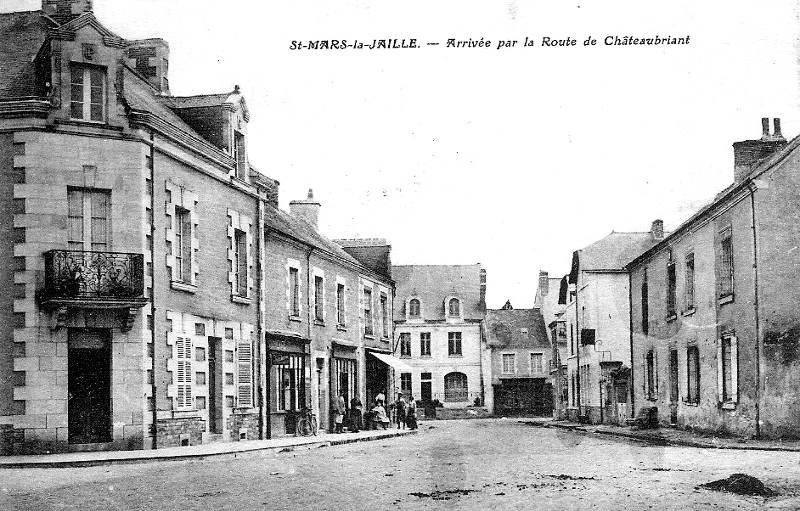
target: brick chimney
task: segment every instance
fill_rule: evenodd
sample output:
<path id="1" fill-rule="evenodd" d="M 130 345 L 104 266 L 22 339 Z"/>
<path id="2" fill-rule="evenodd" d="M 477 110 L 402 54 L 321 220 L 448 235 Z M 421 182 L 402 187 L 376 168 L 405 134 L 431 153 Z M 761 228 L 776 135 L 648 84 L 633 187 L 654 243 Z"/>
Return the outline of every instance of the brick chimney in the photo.
<path id="1" fill-rule="evenodd" d="M 486 308 L 486 270 L 481 268 L 479 273 L 480 285 L 480 297 L 479 306 L 480 310 L 485 312 Z"/>
<path id="2" fill-rule="evenodd" d="M 664 239 L 664 234 L 663 221 L 659 219 L 655 219 L 652 223 L 650 232 L 652 239 L 658 241 Z"/>
<path id="3" fill-rule="evenodd" d="M 539 281 L 538 286 L 539 292 L 542 296 L 546 296 L 549 292 L 549 275 L 547 271 L 539 271 Z"/>
<path id="4" fill-rule="evenodd" d="M 42 0 L 42 11 L 60 24 L 64 24 L 81 15 L 87 12 L 92 12 L 92 0 Z"/>
<path id="5" fill-rule="evenodd" d="M 127 41 L 125 52 L 126 63 L 141 75 L 162 94 L 169 95 L 168 67 L 169 63 L 169 45 L 165 40 L 158 38 Z"/>
<path id="6" fill-rule="evenodd" d="M 762 139 L 741 141 L 733 143 L 734 153 L 734 182 L 738 183 L 747 178 L 752 171 L 766 158 L 787 144 L 786 140 L 781 133 L 781 124 L 779 118 L 773 119 L 773 133 L 770 134 L 769 118 L 762 118 Z"/>
<path id="7" fill-rule="evenodd" d="M 290 213 L 296 217 L 304 220 L 316 228 L 318 225 L 318 220 L 321 204 L 313 198 L 313 190 L 309 189 L 308 195 L 306 200 L 298 200 L 290 202 Z"/>

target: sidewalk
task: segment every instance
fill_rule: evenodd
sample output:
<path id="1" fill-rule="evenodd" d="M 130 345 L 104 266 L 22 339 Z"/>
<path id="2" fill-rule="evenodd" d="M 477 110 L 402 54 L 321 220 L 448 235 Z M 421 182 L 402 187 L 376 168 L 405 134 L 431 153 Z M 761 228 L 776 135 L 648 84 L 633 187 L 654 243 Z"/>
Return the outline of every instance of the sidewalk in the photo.
<path id="1" fill-rule="evenodd" d="M 362 431 L 357 433 L 327 434 L 321 432 L 318 436 L 304 437 L 285 437 L 268 440 L 259 440 L 236 442 L 218 442 L 186 447 L 172 447 L 153 450 L 117 451 L 66 453 L 43 455 L 0 456 L 0 469 L 19 468 L 60 468 L 83 467 L 116 464 L 142 463 L 162 461 L 200 460 L 212 457 L 236 459 L 251 455 L 259 455 L 272 452 L 286 452 L 298 450 L 308 450 L 323 447 L 352 443 L 379 440 L 415 434 L 420 430 L 389 430 Z"/>
<path id="2" fill-rule="evenodd" d="M 672 428 L 663 428 L 647 430 L 636 430 L 630 427 L 607 425 L 594 425 L 542 418 L 519 421 L 532 426 L 563 429 L 588 434 L 596 434 L 627 438 L 658 445 L 724 449 L 800 452 L 800 441 L 794 440 L 783 441 L 779 440 L 760 440 L 731 437 L 716 437 L 711 435 Z"/>

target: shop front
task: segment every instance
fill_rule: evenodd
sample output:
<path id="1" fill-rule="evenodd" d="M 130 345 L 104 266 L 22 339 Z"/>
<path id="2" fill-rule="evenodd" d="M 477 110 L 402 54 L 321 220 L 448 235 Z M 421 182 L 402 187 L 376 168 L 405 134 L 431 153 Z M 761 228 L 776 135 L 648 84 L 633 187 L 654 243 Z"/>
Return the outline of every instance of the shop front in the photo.
<path id="1" fill-rule="evenodd" d="M 310 365 L 309 340 L 305 338 L 272 333 L 267 333 L 266 340 L 267 368 L 267 385 L 269 389 L 269 400 L 267 410 L 267 429 L 270 437 L 290 435 L 295 433 L 297 421 L 304 407 L 310 404 L 308 392 L 310 388 Z"/>
<path id="2" fill-rule="evenodd" d="M 330 365 L 330 378 L 329 387 L 331 390 L 331 399 L 328 408 L 333 409 L 335 405 L 335 401 L 340 395 L 343 397 L 347 411 L 344 417 L 349 417 L 352 399 L 359 395 L 358 382 L 358 362 L 357 347 L 346 343 L 334 341 L 332 344 L 332 361 Z M 330 431 L 333 431 L 333 414 L 329 414 L 329 423 Z"/>

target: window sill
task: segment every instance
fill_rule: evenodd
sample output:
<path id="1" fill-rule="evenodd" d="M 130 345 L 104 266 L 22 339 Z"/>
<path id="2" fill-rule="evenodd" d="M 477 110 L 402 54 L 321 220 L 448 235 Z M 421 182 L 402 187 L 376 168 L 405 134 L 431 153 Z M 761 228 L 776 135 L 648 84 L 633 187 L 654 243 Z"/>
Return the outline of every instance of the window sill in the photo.
<path id="1" fill-rule="evenodd" d="M 315 318 L 314 323 L 317 326 L 325 326 L 325 324 L 324 320 L 316 319 Z"/>
<path id="2" fill-rule="evenodd" d="M 292 322 L 302 322 L 302 320 L 300 316 L 298 315 L 289 315 L 288 319 Z"/>
<path id="3" fill-rule="evenodd" d="M 342 332 L 346 332 L 347 330 L 346 326 L 341 324 L 338 324 L 337 326 L 337 330 Z"/>
<path id="4" fill-rule="evenodd" d="M 675 321 L 677 318 L 677 314 L 675 313 L 671 313 L 673 314 L 670 314 L 665 318 L 668 323 L 671 322 Z"/>
<path id="5" fill-rule="evenodd" d="M 718 303 L 720 306 L 723 305 L 730 303 L 734 301 L 734 295 L 735 294 L 731 293 L 730 294 L 723 296 L 719 297 L 718 299 Z"/>
<path id="6" fill-rule="evenodd" d="M 681 313 L 682 316 L 690 316 L 695 314 L 696 310 L 693 306 L 692 308 L 686 310 Z"/>
<path id="7" fill-rule="evenodd" d="M 235 303 L 244 305 L 248 305 L 252 304 L 252 300 L 249 298 L 237 295 L 232 295 L 231 297 L 231 301 Z"/>
<path id="8" fill-rule="evenodd" d="M 170 285 L 172 289 L 179 290 L 185 292 L 194 294 L 197 290 L 197 286 L 177 281 L 171 281 Z"/>
<path id="9" fill-rule="evenodd" d="M 412 358 L 411 355 L 400 355 L 400 357 L 398 358 L 404 359 L 408 359 Z"/>
<path id="10" fill-rule="evenodd" d="M 375 336 L 372 334 L 365 334 L 363 335 L 364 339 L 371 340 L 375 340 Z"/>
<path id="11" fill-rule="evenodd" d="M 693 407 L 698 407 L 699 405 L 699 403 L 698 402 L 694 402 L 684 401 L 683 405 Z"/>
<path id="12" fill-rule="evenodd" d="M 724 410 L 735 410 L 736 406 L 736 402 L 728 401 L 721 404 L 721 408 Z"/>
<path id="13" fill-rule="evenodd" d="M 463 355 L 461 354 L 448 354 L 448 357 L 451 358 L 463 358 Z"/>

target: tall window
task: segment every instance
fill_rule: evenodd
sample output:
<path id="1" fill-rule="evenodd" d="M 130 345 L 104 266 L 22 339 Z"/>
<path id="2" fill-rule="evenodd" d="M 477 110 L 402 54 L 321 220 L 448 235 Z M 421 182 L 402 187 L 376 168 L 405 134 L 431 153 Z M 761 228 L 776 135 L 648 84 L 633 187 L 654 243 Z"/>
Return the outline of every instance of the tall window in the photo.
<path id="1" fill-rule="evenodd" d="M 458 372 L 446 374 L 444 379 L 445 395 L 445 402 L 463 402 L 468 400 L 468 395 L 467 378 L 465 374 Z"/>
<path id="2" fill-rule="evenodd" d="M 502 354 L 502 372 L 506 374 L 515 374 L 515 354 L 511 354 Z"/>
<path id="3" fill-rule="evenodd" d="M 694 404 L 699 403 L 700 389 L 700 373 L 699 350 L 697 346 L 689 346 L 687 349 L 687 401 Z"/>
<path id="4" fill-rule="evenodd" d="M 656 375 L 655 370 L 656 366 L 654 350 L 650 350 L 646 355 L 646 371 L 647 399 L 654 400 L 657 398 L 656 380 Z"/>
<path id="5" fill-rule="evenodd" d="M 670 260 L 667 266 L 667 315 L 668 317 L 676 315 L 676 268 L 675 263 L 672 259 L 672 255 L 670 250 Z"/>
<path id="6" fill-rule="evenodd" d="M 734 265 L 732 244 L 731 231 L 728 229 L 721 234 L 719 258 L 720 263 L 719 276 L 719 297 L 724 297 L 734 293 Z"/>
<path id="7" fill-rule="evenodd" d="M 305 367 L 303 355 L 298 355 L 274 353 L 273 355 L 274 380 L 277 384 L 276 409 L 282 411 L 291 411 L 298 410 L 304 405 L 305 395 L 304 387 L 305 388 L 303 375 Z"/>
<path id="8" fill-rule="evenodd" d="M 388 300 L 386 294 L 381 294 L 380 299 L 381 314 L 382 328 L 382 338 L 389 338 L 389 317 L 387 303 L 388 305 Z"/>
<path id="9" fill-rule="evenodd" d="M 400 333 L 400 353 L 401 357 L 411 357 L 411 340 L 410 333 Z"/>
<path id="10" fill-rule="evenodd" d="M 240 296 L 246 297 L 248 293 L 247 276 L 247 269 L 248 265 L 247 256 L 247 237 L 245 232 L 235 228 L 234 233 L 234 261 L 236 272 L 235 276 L 236 288 L 235 293 Z"/>
<path id="11" fill-rule="evenodd" d="M 374 335 L 372 307 L 372 292 L 370 288 L 365 288 L 363 292 L 363 297 L 364 319 L 365 324 L 364 327 L 364 335 Z"/>
<path id="12" fill-rule="evenodd" d="M 401 373 L 401 392 L 407 400 L 412 394 L 412 373 Z"/>
<path id="13" fill-rule="evenodd" d="M 314 278 L 315 306 L 315 319 L 319 321 L 324 321 L 324 282 L 323 277 L 319 276 L 315 276 Z"/>
<path id="14" fill-rule="evenodd" d="M 460 303 L 457 298 L 453 298 L 449 300 L 448 309 L 448 314 L 451 316 L 460 316 Z"/>
<path id="15" fill-rule="evenodd" d="M 337 324 L 341 326 L 345 326 L 345 284 L 337 284 Z"/>
<path id="16" fill-rule="evenodd" d="M 544 369 L 543 368 L 543 353 L 532 353 L 531 356 L 531 365 L 530 365 L 532 373 L 542 373 Z"/>
<path id="17" fill-rule="evenodd" d="M 725 335 L 719 340 L 718 353 L 718 368 L 719 398 L 722 403 L 736 402 L 738 394 L 738 353 L 736 337 L 729 335 Z"/>
<path id="18" fill-rule="evenodd" d="M 292 316 L 299 316 L 300 312 L 299 285 L 299 269 L 295 268 L 290 268 L 289 271 L 290 303 L 290 311 Z"/>
<path id="19" fill-rule="evenodd" d="M 431 356 L 431 332 L 421 332 L 420 335 L 420 355 L 424 357 L 427 356 Z"/>
<path id="20" fill-rule="evenodd" d="M 236 162 L 236 177 L 241 180 L 246 180 L 246 161 L 245 138 L 243 134 L 237 131 L 234 131 L 234 158 Z"/>
<path id="21" fill-rule="evenodd" d="M 76 119 L 96 121 L 105 121 L 105 73 L 103 69 L 74 65 L 71 68 L 71 91 L 70 114 L 71 118 Z"/>
<path id="22" fill-rule="evenodd" d="M 417 299 L 411 299 L 409 303 L 409 316 L 412 317 L 419 317 L 420 315 L 420 301 Z"/>
<path id="23" fill-rule="evenodd" d="M 570 354 L 573 355 L 575 354 L 574 333 L 574 325 L 570 324 Z"/>
<path id="24" fill-rule="evenodd" d="M 70 250 L 108 251 L 110 247 L 110 192 L 104 191 L 81 189 L 68 189 L 68 245 Z"/>
<path id="25" fill-rule="evenodd" d="M 644 335 L 648 335 L 649 329 L 649 294 L 647 276 L 647 270 L 643 269 L 643 278 L 641 286 L 641 321 L 642 331 Z"/>
<path id="26" fill-rule="evenodd" d="M 695 286 L 695 270 L 694 253 L 690 253 L 686 255 L 685 263 L 686 269 L 685 279 L 686 279 L 685 285 L 686 293 L 685 291 L 686 310 L 694 309 L 695 303 L 694 304 Z"/>
<path id="27" fill-rule="evenodd" d="M 191 256 L 192 250 L 191 246 L 192 236 L 192 230 L 191 215 L 189 211 L 179 207 L 175 207 L 175 245 L 172 250 L 175 256 L 175 273 L 172 277 L 174 281 L 184 282 L 188 283 L 191 282 L 191 273 L 192 269 Z"/>
<path id="28" fill-rule="evenodd" d="M 462 355 L 462 336 L 461 332 L 448 332 L 448 356 L 458 356 Z"/>

